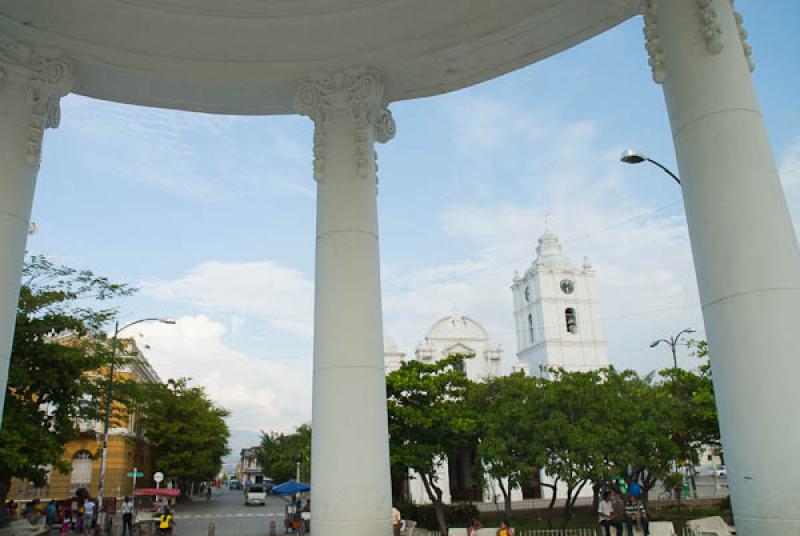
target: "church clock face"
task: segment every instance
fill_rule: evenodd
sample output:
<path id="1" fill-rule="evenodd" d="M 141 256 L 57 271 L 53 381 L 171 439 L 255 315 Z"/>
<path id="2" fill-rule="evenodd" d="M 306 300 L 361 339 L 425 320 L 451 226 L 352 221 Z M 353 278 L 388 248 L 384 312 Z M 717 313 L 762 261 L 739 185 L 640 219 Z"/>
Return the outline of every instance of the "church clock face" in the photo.
<path id="1" fill-rule="evenodd" d="M 560 287 L 562 291 L 566 294 L 572 294 L 574 291 L 574 285 L 575 285 L 574 281 L 573 281 L 569 279 L 565 279 L 560 282 Z"/>
<path id="2" fill-rule="evenodd" d="M 530 287 L 526 287 L 524 293 L 524 295 L 526 302 L 530 302 L 531 294 Z"/>

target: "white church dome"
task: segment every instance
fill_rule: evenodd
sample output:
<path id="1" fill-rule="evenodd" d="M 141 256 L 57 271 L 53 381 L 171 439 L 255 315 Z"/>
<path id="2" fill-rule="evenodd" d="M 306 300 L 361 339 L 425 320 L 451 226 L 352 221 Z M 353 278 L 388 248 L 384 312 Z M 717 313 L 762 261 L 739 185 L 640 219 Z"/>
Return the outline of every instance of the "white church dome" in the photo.
<path id="1" fill-rule="evenodd" d="M 465 316 L 457 315 L 452 315 L 443 318 L 434 323 L 426 335 L 426 340 L 462 340 L 485 341 L 489 339 L 488 333 L 482 325 L 473 319 Z"/>

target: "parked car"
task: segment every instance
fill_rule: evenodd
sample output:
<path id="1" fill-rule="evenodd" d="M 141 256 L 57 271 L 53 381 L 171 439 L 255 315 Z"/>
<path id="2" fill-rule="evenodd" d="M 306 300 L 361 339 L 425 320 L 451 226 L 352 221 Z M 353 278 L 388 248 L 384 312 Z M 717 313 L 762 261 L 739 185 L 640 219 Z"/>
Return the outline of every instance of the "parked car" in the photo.
<path id="1" fill-rule="evenodd" d="M 240 489 L 240 484 L 237 478 L 231 478 L 228 483 L 228 488 L 231 490 Z"/>
<path id="2" fill-rule="evenodd" d="M 270 478 L 265 478 L 263 482 L 265 489 L 268 494 L 271 494 L 271 491 L 274 486 L 274 480 Z"/>
<path id="3" fill-rule="evenodd" d="M 245 505 L 256 504 L 266 505 L 266 497 L 267 495 L 266 490 L 263 485 L 257 484 L 249 487 L 244 493 L 245 497 Z"/>

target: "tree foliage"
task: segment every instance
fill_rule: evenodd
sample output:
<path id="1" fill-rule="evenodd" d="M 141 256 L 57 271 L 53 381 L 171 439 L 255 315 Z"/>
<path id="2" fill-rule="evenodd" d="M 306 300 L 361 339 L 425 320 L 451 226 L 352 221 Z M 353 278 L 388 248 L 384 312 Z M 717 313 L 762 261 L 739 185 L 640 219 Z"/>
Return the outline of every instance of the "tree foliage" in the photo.
<path id="1" fill-rule="evenodd" d="M 511 517 L 511 491 L 520 488 L 528 480 L 532 479 L 544 462 L 544 448 L 541 424 L 545 418 L 540 380 L 520 373 L 515 373 L 504 377 L 490 378 L 486 383 L 478 384 L 469 390 L 468 400 L 478 418 L 480 440 L 477 445 L 477 453 L 482 462 L 488 476 L 496 481 L 503 495 L 506 518 Z"/>
<path id="2" fill-rule="evenodd" d="M 300 481 L 310 481 L 311 464 L 311 448 L 312 430 L 310 424 L 303 424 L 297 428 L 294 433 L 289 434 L 274 432 L 262 432 L 261 443 L 257 454 L 257 458 L 266 476 L 273 479 L 277 483 L 284 482 L 292 479 L 296 479 L 297 463 L 300 462 Z"/>
<path id="3" fill-rule="evenodd" d="M 154 466 L 168 477 L 178 481 L 183 494 L 188 494 L 192 481 L 213 479 L 219 472 L 223 458 L 229 451 L 227 443 L 230 434 L 225 418 L 230 412 L 215 405 L 208 397 L 202 387 L 189 387 L 187 379 L 171 379 L 165 384 L 148 384 L 142 386 L 143 394 L 142 422 L 144 433 L 154 446 L 156 454 Z"/>
<path id="4" fill-rule="evenodd" d="M 117 314 L 115 308 L 105 305 L 111 300 L 129 295 L 135 291 L 130 286 L 114 283 L 87 270 L 79 270 L 55 264 L 41 256 L 33 256 L 25 262 L 16 319 L 2 427 L 0 431 L 0 499 L 5 500 L 12 477 L 28 480 L 39 486 L 44 484 L 49 467 L 62 472 L 70 471 L 70 462 L 63 459 L 64 445 L 78 434 L 77 424 L 80 420 L 98 418 L 105 384 L 102 378 L 88 373 L 107 367 L 110 357 L 109 347 L 100 329 Z"/>
<path id="5" fill-rule="evenodd" d="M 394 467 L 411 468 L 422 482 L 428 496 L 434 506 L 441 533 L 447 534 L 447 525 L 443 505 L 443 491 L 437 475 L 447 458 L 463 448 L 474 444 L 478 427 L 478 419 L 466 402 L 469 390 L 474 387 L 463 371 L 464 355 L 455 355 L 429 365 L 420 361 L 409 361 L 387 376 L 387 391 L 391 462 Z"/>

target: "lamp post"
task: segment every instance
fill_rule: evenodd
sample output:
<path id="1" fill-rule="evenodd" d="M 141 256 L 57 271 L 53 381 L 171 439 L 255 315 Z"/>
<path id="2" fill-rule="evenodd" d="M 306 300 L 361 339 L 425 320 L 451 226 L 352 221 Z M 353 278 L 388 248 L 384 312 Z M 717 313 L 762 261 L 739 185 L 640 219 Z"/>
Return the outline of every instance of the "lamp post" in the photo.
<path id="1" fill-rule="evenodd" d="M 107 382 L 103 440 L 101 459 L 101 463 L 98 486 L 98 508 L 100 525 L 104 527 L 105 515 L 105 509 L 103 504 L 105 479 L 107 463 L 110 422 L 110 418 L 112 410 L 112 400 L 113 378 L 116 359 L 118 336 L 124 330 L 134 325 L 145 322 L 158 322 L 173 325 L 177 322 L 173 320 L 154 318 L 144 318 L 129 323 L 120 328 L 118 321 L 115 324 L 115 328 L 111 343 L 112 351 Z"/>
<path id="2" fill-rule="evenodd" d="M 624 163 L 633 164 L 638 164 L 646 161 L 655 165 L 670 176 L 680 186 L 681 182 L 677 175 L 660 163 L 638 152 L 631 149 L 629 149 L 622 153 L 620 160 Z"/>
<path id="3" fill-rule="evenodd" d="M 673 360 L 674 368 L 678 368 L 677 361 L 676 352 L 676 348 L 682 335 L 687 334 L 695 333 L 695 330 L 687 328 L 681 331 L 676 335 L 667 339 L 660 339 L 655 341 L 650 344 L 650 348 L 654 348 L 663 342 L 670 346 L 672 354 Z"/>

